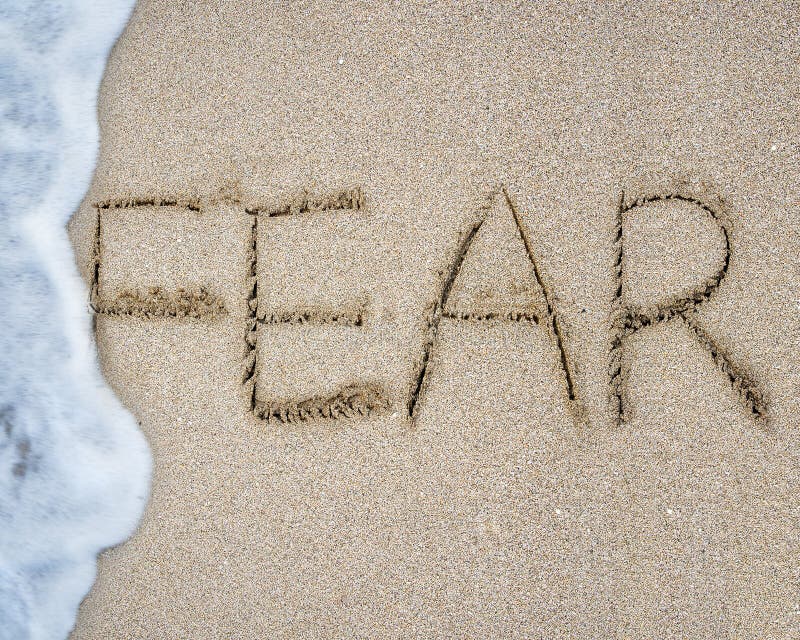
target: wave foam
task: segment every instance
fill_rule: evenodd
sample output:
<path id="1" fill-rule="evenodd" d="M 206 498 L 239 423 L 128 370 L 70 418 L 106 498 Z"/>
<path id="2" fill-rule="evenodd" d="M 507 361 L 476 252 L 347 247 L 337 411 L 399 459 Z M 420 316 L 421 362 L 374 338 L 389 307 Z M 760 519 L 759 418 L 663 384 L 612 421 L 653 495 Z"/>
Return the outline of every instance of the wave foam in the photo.
<path id="1" fill-rule="evenodd" d="M 100 9 L 93 1 L 0 0 L 0 237 L 0 354 L 0 639 L 64 638 L 74 626 L 76 610 L 95 578 L 97 552 L 124 540 L 133 530 L 147 501 L 151 464 L 148 446 L 131 415 L 125 411 L 101 378 L 91 337 L 86 288 L 77 273 L 64 225 L 78 205 L 90 181 L 98 145 L 96 98 L 107 55 L 129 16 L 132 0 L 105 1 Z"/>

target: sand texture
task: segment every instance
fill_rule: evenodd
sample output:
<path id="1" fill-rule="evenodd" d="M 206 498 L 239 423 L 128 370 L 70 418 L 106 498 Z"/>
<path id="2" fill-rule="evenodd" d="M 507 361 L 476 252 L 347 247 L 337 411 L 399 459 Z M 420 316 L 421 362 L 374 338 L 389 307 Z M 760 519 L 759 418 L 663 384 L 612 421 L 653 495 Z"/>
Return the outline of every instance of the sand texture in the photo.
<path id="1" fill-rule="evenodd" d="M 256 3 L 241 1 L 211 3 L 141 2 L 110 58 L 100 97 L 101 155 L 91 190 L 69 226 L 78 261 L 92 293 L 98 350 L 105 375 L 148 437 L 154 460 L 153 493 L 139 530 L 128 542 L 101 555 L 97 582 L 82 606 L 73 638 L 800 638 L 800 620 L 800 51 L 798 3 L 487 4 Z"/>

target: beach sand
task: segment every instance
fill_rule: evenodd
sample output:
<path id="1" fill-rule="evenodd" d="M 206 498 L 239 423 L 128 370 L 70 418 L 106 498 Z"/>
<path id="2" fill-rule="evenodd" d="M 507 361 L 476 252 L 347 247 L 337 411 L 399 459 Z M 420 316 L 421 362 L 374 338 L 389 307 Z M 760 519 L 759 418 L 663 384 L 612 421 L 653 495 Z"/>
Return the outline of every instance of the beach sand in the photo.
<path id="1" fill-rule="evenodd" d="M 139 529 L 129 541 L 100 555 L 97 581 L 81 608 L 73 638 L 800 638 L 800 332 L 800 47 L 797 3 L 653 3 L 571 7 L 554 4 L 229 3 L 141 2 L 109 60 L 100 96 L 101 153 L 93 184 L 69 231 L 96 310 L 96 340 L 104 375 L 150 439 L 154 464 L 152 495 Z"/>

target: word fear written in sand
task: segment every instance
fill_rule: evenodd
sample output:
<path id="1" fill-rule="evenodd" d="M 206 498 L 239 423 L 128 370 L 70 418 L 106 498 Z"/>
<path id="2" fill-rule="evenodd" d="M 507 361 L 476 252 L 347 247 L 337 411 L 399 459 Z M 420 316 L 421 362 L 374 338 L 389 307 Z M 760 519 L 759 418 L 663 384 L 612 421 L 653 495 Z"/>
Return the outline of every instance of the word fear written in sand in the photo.
<path id="1" fill-rule="evenodd" d="M 618 424 L 624 422 L 631 406 L 626 387 L 629 375 L 625 354 L 627 341 L 642 328 L 674 321 L 682 323 L 727 379 L 746 411 L 758 422 L 766 421 L 766 405 L 755 383 L 723 351 L 699 321 L 695 311 L 719 289 L 731 261 L 730 228 L 721 206 L 713 206 L 687 192 L 670 192 L 631 198 L 620 195 L 612 238 L 614 294 L 610 310 L 608 372 L 609 396 Z M 561 375 L 565 401 L 577 418 L 582 412 L 580 391 L 553 291 L 543 275 L 531 236 L 505 187 L 491 194 L 486 206 L 476 212 L 476 220 L 461 233 L 441 281 L 438 294 L 425 315 L 424 332 L 404 403 L 408 417 L 413 425 L 425 403 L 440 327 L 443 322 L 525 323 L 548 334 Z M 359 214 L 366 206 L 361 189 L 352 189 L 317 198 L 309 195 L 276 208 L 235 206 L 249 221 L 244 381 L 252 413 L 260 419 L 285 423 L 364 417 L 387 410 L 393 402 L 381 383 L 345 378 L 325 381 L 325 391 L 282 389 L 265 398 L 258 384 L 266 355 L 258 348 L 265 331 L 290 333 L 296 339 L 311 338 L 312 351 L 322 344 L 332 344 L 333 357 L 342 359 L 359 350 L 359 332 L 371 321 L 366 298 L 292 308 L 272 301 L 260 271 L 269 260 L 269 248 L 261 247 L 262 235 L 276 225 L 324 220 L 319 215 Z M 628 300 L 625 220 L 637 215 L 652 215 L 653 205 L 690 207 L 710 221 L 722 239 L 714 269 L 678 294 L 654 304 Z M 227 314 L 226 305 L 212 287 L 152 287 L 145 292 L 119 287 L 109 299 L 100 294 L 103 239 L 108 211 L 161 207 L 197 215 L 202 211 L 200 202 L 166 198 L 102 202 L 96 205 L 96 225 L 91 306 L 96 313 L 114 316 L 192 318 L 211 320 Z M 304 239 L 313 227 L 305 226 L 295 238 Z"/>

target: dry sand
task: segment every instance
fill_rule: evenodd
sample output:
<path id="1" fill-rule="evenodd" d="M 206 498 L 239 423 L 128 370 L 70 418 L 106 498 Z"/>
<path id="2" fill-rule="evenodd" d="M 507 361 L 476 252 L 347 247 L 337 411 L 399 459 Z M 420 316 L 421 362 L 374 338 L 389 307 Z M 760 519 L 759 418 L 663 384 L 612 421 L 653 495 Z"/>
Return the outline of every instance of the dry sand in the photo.
<path id="1" fill-rule="evenodd" d="M 73 638 L 800 638 L 800 129 L 798 3 L 674 3 L 589 6 L 486 4 L 197 3 L 141 2 L 109 62 L 100 98 L 101 154 L 93 185 L 70 228 L 80 267 L 93 289 L 98 347 L 105 375 L 149 437 L 155 462 L 151 501 L 136 535 L 100 557 L 98 581 L 82 606 Z"/>

